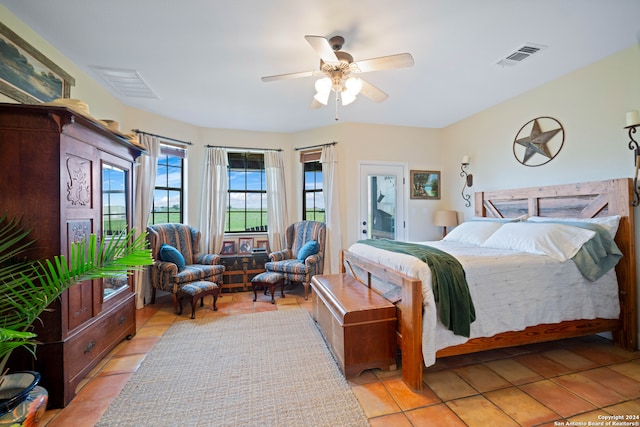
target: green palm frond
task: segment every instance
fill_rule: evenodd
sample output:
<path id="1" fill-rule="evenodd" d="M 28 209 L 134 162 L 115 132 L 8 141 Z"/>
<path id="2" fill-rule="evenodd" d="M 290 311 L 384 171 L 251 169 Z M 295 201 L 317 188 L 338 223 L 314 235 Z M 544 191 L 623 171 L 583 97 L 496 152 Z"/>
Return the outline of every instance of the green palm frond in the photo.
<path id="1" fill-rule="evenodd" d="M 35 261 L 25 261 L 11 262 L 35 242 L 31 241 L 24 241 L 30 232 L 30 230 L 24 230 L 19 226 L 20 218 L 7 219 L 7 215 L 3 215 L 0 219 L 0 224 L 6 224 L 0 228 L 0 278 L 7 278 L 24 271 L 27 266 L 33 264 Z"/>
<path id="2" fill-rule="evenodd" d="M 53 301 L 72 285 L 87 280 L 122 276 L 153 262 L 150 251 L 147 247 L 146 235 L 135 236 L 134 229 L 99 241 L 96 235 L 90 235 L 87 242 L 72 243 L 68 260 L 64 255 L 57 256 L 52 260 L 35 260 L 19 259 L 33 242 L 27 240 L 29 232 L 24 230 L 19 224 L 19 219 L 8 219 L 5 215 L 0 218 L 0 371 L 3 367 L 9 355 L 15 348 L 26 346 L 31 352 L 35 351 L 35 335 L 29 331 L 32 324 Z"/>
<path id="3" fill-rule="evenodd" d="M 9 354 L 16 348 L 21 347 L 25 347 L 33 354 L 35 354 L 35 347 L 37 343 L 35 340 L 36 334 L 29 332 L 16 331 L 9 329 L 0 328 L 0 355 Z"/>

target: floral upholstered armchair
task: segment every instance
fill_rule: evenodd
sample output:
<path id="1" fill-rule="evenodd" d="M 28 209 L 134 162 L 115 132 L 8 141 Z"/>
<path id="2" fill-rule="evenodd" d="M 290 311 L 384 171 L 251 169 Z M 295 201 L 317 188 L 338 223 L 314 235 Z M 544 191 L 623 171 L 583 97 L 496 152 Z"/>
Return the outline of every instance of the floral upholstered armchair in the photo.
<path id="1" fill-rule="evenodd" d="M 317 274 L 322 274 L 324 269 L 324 259 L 326 228 L 325 223 L 313 221 L 299 221 L 287 227 L 285 236 L 287 249 L 270 253 L 268 258 L 272 261 L 265 263 L 266 271 L 282 273 L 287 282 L 301 282 L 304 287 L 304 296 L 307 300 L 309 285 L 312 277 Z"/>
<path id="2" fill-rule="evenodd" d="M 172 293 L 174 309 L 177 313 L 177 292 L 183 286 L 190 283 L 200 281 L 208 281 L 221 285 L 224 266 L 220 264 L 220 256 L 216 254 L 208 254 L 200 253 L 199 246 L 201 235 L 200 231 L 188 225 L 176 223 L 151 225 L 147 227 L 149 241 L 154 262 L 151 268 L 152 297 L 151 304 L 155 303 L 156 289 Z"/>

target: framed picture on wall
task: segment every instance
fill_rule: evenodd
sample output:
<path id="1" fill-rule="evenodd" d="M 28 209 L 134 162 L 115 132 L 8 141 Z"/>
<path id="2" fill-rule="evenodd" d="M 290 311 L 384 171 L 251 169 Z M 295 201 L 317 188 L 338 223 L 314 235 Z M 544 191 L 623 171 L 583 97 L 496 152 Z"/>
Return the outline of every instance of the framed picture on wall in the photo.
<path id="1" fill-rule="evenodd" d="M 236 252 L 236 246 L 235 248 L 236 242 L 234 241 L 223 241 L 223 246 L 221 251 L 221 255 L 234 255 Z"/>
<path id="2" fill-rule="evenodd" d="M 0 61 L 0 92 L 24 104 L 31 104 L 52 101 L 59 98 L 70 98 L 70 86 L 75 85 L 75 79 L 37 50 L 5 25 L 0 23 Z"/>
<path id="3" fill-rule="evenodd" d="M 427 199 L 440 200 L 440 171 L 428 171 L 410 170 L 410 199 Z"/>
<path id="4" fill-rule="evenodd" d="M 253 238 L 239 238 L 239 245 L 238 254 L 251 254 L 252 252 L 254 240 Z"/>

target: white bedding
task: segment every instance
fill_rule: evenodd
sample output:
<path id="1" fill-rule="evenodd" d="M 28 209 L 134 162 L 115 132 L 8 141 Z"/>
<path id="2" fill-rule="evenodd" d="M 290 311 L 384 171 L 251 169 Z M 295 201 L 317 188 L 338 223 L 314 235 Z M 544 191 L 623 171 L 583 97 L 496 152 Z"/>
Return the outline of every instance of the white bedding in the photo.
<path id="1" fill-rule="evenodd" d="M 585 280 L 571 259 L 560 262 L 548 256 L 497 249 L 484 248 L 457 242 L 435 241 L 430 242 L 420 242 L 447 252 L 457 258 L 463 266 L 476 312 L 476 321 L 471 324 L 471 338 L 492 336 L 507 331 L 518 331 L 530 326 L 568 320 L 602 318 L 615 319 L 619 317 L 618 286 L 614 268 L 595 282 Z M 444 327 L 438 319 L 431 283 L 431 271 L 425 263 L 409 255 L 383 250 L 364 244 L 356 243 L 348 250 L 422 281 L 423 307 L 423 327 L 422 350 L 426 366 L 434 365 L 436 351 L 454 345 L 464 343 L 468 338 L 455 335 Z"/>

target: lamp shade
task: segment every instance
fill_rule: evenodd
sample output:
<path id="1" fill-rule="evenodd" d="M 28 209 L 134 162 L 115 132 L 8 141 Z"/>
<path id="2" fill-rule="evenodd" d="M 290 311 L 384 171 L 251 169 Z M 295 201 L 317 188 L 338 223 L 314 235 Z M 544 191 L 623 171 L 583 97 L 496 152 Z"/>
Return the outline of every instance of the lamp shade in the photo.
<path id="1" fill-rule="evenodd" d="M 454 226 L 458 225 L 457 212 L 452 210 L 442 210 L 440 211 L 436 211 L 434 218 L 434 225 L 443 227 Z"/>

